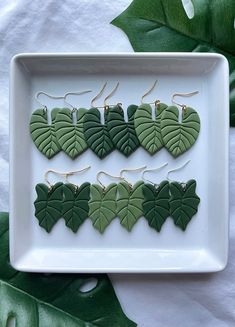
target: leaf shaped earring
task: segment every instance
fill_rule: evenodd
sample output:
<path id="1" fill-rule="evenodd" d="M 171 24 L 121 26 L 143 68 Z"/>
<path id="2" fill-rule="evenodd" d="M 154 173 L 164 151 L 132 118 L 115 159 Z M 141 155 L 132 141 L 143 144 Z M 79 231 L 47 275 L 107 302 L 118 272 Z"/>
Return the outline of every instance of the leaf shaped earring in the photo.
<path id="1" fill-rule="evenodd" d="M 144 199 L 142 190 L 144 183 L 143 181 L 138 181 L 133 185 L 126 181 L 126 180 L 123 176 L 124 172 L 137 172 L 141 171 L 147 167 L 145 166 L 140 168 L 134 169 L 121 169 L 120 176 L 122 180 L 118 185 L 117 211 L 117 215 L 120 220 L 122 226 L 129 231 L 131 231 L 133 227 L 139 218 L 143 215 L 142 204 Z"/>
<path id="2" fill-rule="evenodd" d="M 143 95 L 141 100 L 141 104 L 136 111 L 135 116 L 134 122 L 135 126 L 135 130 L 140 143 L 143 148 L 152 155 L 158 151 L 164 146 L 161 133 L 161 128 L 160 124 L 162 115 L 164 111 L 168 106 L 166 104 L 162 103 L 158 100 L 148 103 L 143 103 L 143 99 L 152 92 L 156 85 L 157 81 L 156 80 L 150 90 Z M 155 105 L 154 115 L 154 119 L 153 119 L 151 103 Z"/>
<path id="3" fill-rule="evenodd" d="M 100 184 L 92 184 L 90 188 L 89 212 L 89 216 L 92 221 L 94 227 L 102 234 L 106 228 L 116 216 L 116 204 L 117 188 L 117 184 L 112 183 L 106 187 L 100 182 L 99 177 L 103 172 L 102 171 L 97 174 L 97 182 Z"/>
<path id="4" fill-rule="evenodd" d="M 48 173 L 55 171 L 51 170 L 48 170 L 45 175 L 45 181 L 49 186 L 43 183 L 36 184 L 35 190 L 36 188 L 37 197 L 34 202 L 35 210 L 35 217 L 39 220 L 39 225 L 43 228 L 49 233 L 58 220 L 62 217 L 62 213 L 63 191 L 63 183 L 59 182 L 53 185 L 49 183 L 47 179 Z"/>
<path id="5" fill-rule="evenodd" d="M 174 96 L 190 96 L 194 95 L 198 93 L 198 91 L 186 94 L 177 94 L 177 93 L 172 96 L 172 102 L 176 104 L 182 108 L 182 123 L 179 122 L 179 109 L 175 106 L 169 106 L 164 112 L 161 119 L 161 133 L 165 148 L 175 157 L 177 157 L 186 151 L 191 148 L 197 139 L 200 131 L 200 119 L 198 113 L 192 108 L 188 107 L 185 105 L 179 104 L 174 101 Z"/>
<path id="6" fill-rule="evenodd" d="M 94 107 L 93 104 L 96 99 L 100 97 L 104 90 L 108 82 L 106 82 L 99 93 L 91 102 L 91 106 L 92 108 L 87 111 L 84 116 L 84 122 L 83 126 L 84 130 L 84 135 L 87 143 L 90 149 L 101 159 L 105 158 L 106 156 L 114 150 L 114 146 L 109 134 L 107 126 L 107 116 L 109 108 L 105 105 L 102 107 Z M 99 109 L 100 108 L 104 109 L 104 124 L 101 123 L 101 115 Z"/>
<path id="7" fill-rule="evenodd" d="M 56 137 L 61 148 L 67 155 L 74 159 L 86 150 L 88 146 L 85 139 L 83 127 L 85 114 L 87 111 L 87 109 L 83 108 L 78 109 L 74 107 L 66 101 L 67 96 L 72 95 L 79 95 L 91 92 L 89 89 L 88 91 L 76 92 L 69 92 L 64 96 L 65 102 L 71 106 L 72 110 L 68 108 L 59 109 L 55 121 L 55 127 Z"/>
<path id="8" fill-rule="evenodd" d="M 59 109 L 55 108 L 51 111 L 51 119 L 52 121 L 50 125 L 48 122 L 48 112 L 47 107 L 39 102 L 38 97 L 43 94 L 53 99 L 63 99 L 63 97 L 58 96 L 52 96 L 44 92 L 38 92 L 35 97 L 36 101 L 44 108 L 38 109 L 33 112 L 31 116 L 30 123 L 30 131 L 32 139 L 39 151 L 49 159 L 56 155 L 61 149 L 56 137 L 55 130 L 55 120 Z"/>
<path id="9" fill-rule="evenodd" d="M 85 182 L 78 186 L 72 183 L 68 183 L 67 177 L 88 170 L 91 166 L 86 167 L 86 168 L 76 171 L 65 173 L 62 174 L 66 177 L 67 184 L 66 182 L 63 186 L 63 190 L 64 196 L 62 210 L 62 216 L 64 219 L 67 227 L 69 227 L 75 234 L 78 229 L 84 221 L 88 218 L 89 208 L 88 204 L 90 197 L 90 182 Z"/>
<path id="10" fill-rule="evenodd" d="M 170 198 L 169 187 L 169 183 L 167 180 L 163 181 L 159 184 L 156 184 L 151 181 L 144 178 L 144 174 L 148 172 L 154 172 L 166 166 L 168 162 L 160 167 L 153 169 L 148 169 L 144 171 L 142 175 L 142 179 L 147 182 L 143 186 L 143 193 L 144 197 L 143 206 L 143 212 L 144 216 L 147 220 L 150 227 L 154 228 L 157 232 L 161 231 L 162 226 L 170 215 L 169 196 Z"/>
<path id="11" fill-rule="evenodd" d="M 114 145 L 116 149 L 127 157 L 133 153 L 139 146 L 139 141 L 135 131 L 134 120 L 135 113 L 138 107 L 134 104 L 127 107 L 127 114 L 128 120 L 126 123 L 124 116 L 124 112 L 122 108 L 122 103 L 117 103 L 119 104 L 113 106 L 108 110 L 107 121 L 107 125 L 110 136 Z M 105 105 L 108 107 L 111 107 L 106 104 L 106 101 L 115 91 L 117 87 L 116 87 L 110 95 L 105 98 Z M 119 85 L 118 82 L 117 86 Z"/>
<path id="12" fill-rule="evenodd" d="M 185 231 L 188 224 L 191 220 L 193 216 L 197 213 L 200 200 L 199 196 L 196 193 L 196 180 L 192 179 L 185 183 L 181 183 L 174 181 L 170 181 L 170 197 L 169 202 L 170 210 L 170 214 L 174 221 L 175 225 Z M 168 176 L 172 172 L 180 169 L 187 165 L 190 161 L 189 159 L 183 166 L 175 169 L 168 172 Z"/>

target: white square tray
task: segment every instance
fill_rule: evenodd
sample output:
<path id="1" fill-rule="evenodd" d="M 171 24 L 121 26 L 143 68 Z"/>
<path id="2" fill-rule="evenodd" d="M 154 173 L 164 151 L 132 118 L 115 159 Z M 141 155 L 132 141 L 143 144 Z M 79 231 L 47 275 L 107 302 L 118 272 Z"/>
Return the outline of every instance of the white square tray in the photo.
<path id="1" fill-rule="evenodd" d="M 47 272 L 210 272 L 222 270 L 226 266 L 228 250 L 228 164 L 229 106 L 228 64 L 223 56 L 215 54 L 171 53 L 101 54 L 21 54 L 14 57 L 11 63 L 10 102 L 10 261 L 16 269 L 24 271 Z M 171 93 L 199 91 L 199 95 L 183 100 L 190 106 L 197 110 L 201 119 L 201 132 L 193 148 L 175 160 L 164 148 L 152 157 L 141 148 L 128 158 L 115 151 L 101 161 L 89 150 L 73 161 L 62 152 L 49 161 L 36 148 L 31 139 L 29 131 L 29 123 L 31 112 L 39 107 L 34 98 L 35 93 L 41 90 L 54 95 L 62 95 L 66 92 L 92 89 L 93 93 L 82 96 L 71 98 L 71 102 L 82 107 L 89 108 L 91 99 L 98 91 L 105 81 L 109 82 L 106 95 L 119 80 L 120 86 L 112 99 L 112 103 L 122 102 L 125 109 L 131 103 L 139 104 L 141 95 L 151 86 L 156 77 L 159 81 L 156 89 L 149 97 L 150 101 L 156 98 L 171 105 Z M 86 220 L 76 234 L 66 228 L 62 219 L 55 225 L 50 235 L 43 230 L 34 216 L 35 184 L 42 182 L 45 170 L 54 169 L 62 171 L 75 170 L 90 164 L 93 168 L 88 172 L 72 178 L 79 183 L 86 181 L 95 182 L 96 171 L 103 170 L 117 175 L 120 169 L 138 167 L 146 164 L 150 168 L 157 167 L 168 161 L 169 166 L 155 175 L 156 181 L 165 180 L 167 170 L 179 166 L 191 158 L 191 164 L 174 174 L 174 180 L 185 181 L 194 178 L 197 182 L 197 192 L 201 199 L 198 212 L 189 224 L 185 233 L 175 227 L 171 218 L 167 219 L 160 233 L 150 228 L 144 218 L 140 219 L 129 234 L 121 225 L 118 219 L 114 220 L 102 235 L 93 228 L 90 219 Z M 65 106 L 63 102 L 41 97 L 41 101 L 45 102 L 49 108 Z M 130 174 L 130 181 L 140 180 L 140 174 Z"/>

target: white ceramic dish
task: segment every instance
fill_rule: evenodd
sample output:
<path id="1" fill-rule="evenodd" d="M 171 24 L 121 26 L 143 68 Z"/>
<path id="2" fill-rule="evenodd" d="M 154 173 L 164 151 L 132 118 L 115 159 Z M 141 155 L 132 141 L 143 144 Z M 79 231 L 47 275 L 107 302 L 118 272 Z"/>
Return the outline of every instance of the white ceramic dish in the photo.
<path id="1" fill-rule="evenodd" d="M 14 57 L 11 63 L 10 102 L 10 262 L 17 270 L 41 272 L 185 272 L 212 272 L 222 270 L 226 266 L 228 250 L 228 151 L 229 105 L 228 65 L 224 56 L 213 54 L 173 53 L 103 54 L 21 54 Z M 106 95 L 119 80 L 120 86 L 112 99 L 112 103 L 121 101 L 125 107 L 132 103 L 139 104 L 141 96 L 157 77 L 159 81 L 157 88 L 149 97 L 149 101 L 158 98 L 163 102 L 170 104 L 172 93 L 199 91 L 199 95 L 182 100 L 197 110 L 201 119 L 201 130 L 198 140 L 190 150 L 177 159 L 173 159 L 164 148 L 152 157 L 141 148 L 127 159 L 116 151 L 101 161 L 89 150 L 73 161 L 62 152 L 49 161 L 34 146 L 29 133 L 29 121 L 32 111 L 39 107 L 33 97 L 39 90 L 62 96 L 65 92 L 92 89 L 94 93 L 71 98 L 71 102 L 82 107 L 89 107 L 91 97 L 97 93 L 104 81 L 109 81 Z M 94 182 L 97 171 L 104 170 L 116 175 L 124 167 L 134 168 L 146 164 L 151 169 L 168 161 L 169 166 L 155 175 L 156 181 L 160 181 L 166 178 L 167 170 L 179 166 L 188 159 L 192 159 L 188 166 L 174 174 L 174 179 L 184 181 L 193 178 L 197 179 L 197 192 L 201 199 L 198 212 L 193 218 L 185 233 L 175 227 L 170 217 L 159 234 L 149 227 L 145 219 L 141 218 L 130 233 L 123 229 L 116 218 L 101 236 L 92 226 L 91 222 L 88 218 L 76 234 L 66 228 L 62 219 L 55 226 L 50 234 L 41 229 L 34 215 L 35 185 L 42 181 L 46 169 L 55 169 L 64 171 L 80 169 L 90 163 L 92 168 L 89 172 L 73 177 L 72 181 L 80 183 L 84 181 Z M 41 97 L 40 100 L 50 108 L 64 106 L 63 102 Z M 130 180 L 135 181 L 140 178 L 140 174 L 130 174 Z"/>

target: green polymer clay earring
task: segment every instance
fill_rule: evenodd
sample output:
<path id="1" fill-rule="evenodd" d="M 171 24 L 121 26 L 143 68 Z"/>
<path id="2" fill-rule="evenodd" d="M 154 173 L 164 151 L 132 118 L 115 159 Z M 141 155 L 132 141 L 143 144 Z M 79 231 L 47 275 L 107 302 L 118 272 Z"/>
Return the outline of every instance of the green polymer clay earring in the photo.
<path id="1" fill-rule="evenodd" d="M 90 189 L 89 212 L 89 216 L 95 229 L 96 229 L 101 233 L 103 233 L 107 227 L 112 221 L 116 216 L 117 207 L 116 203 L 117 191 L 117 183 L 110 183 L 107 187 L 102 184 L 99 178 L 101 174 L 105 174 L 114 178 L 119 178 L 121 177 L 116 177 L 108 174 L 102 171 L 97 173 L 97 184 L 91 184 Z"/>
<path id="2" fill-rule="evenodd" d="M 97 107 L 93 105 L 95 100 L 99 98 L 102 94 L 107 84 L 107 81 L 103 86 L 100 92 L 92 99 L 91 104 L 91 108 L 85 113 L 83 122 L 84 136 L 87 144 L 90 149 L 101 159 L 105 158 L 108 154 L 112 152 L 115 148 L 110 136 L 107 125 L 107 117 L 109 109 L 107 106 Z M 101 114 L 99 108 L 104 110 L 103 118 L 104 122 L 101 122 Z"/>
<path id="3" fill-rule="evenodd" d="M 144 178 L 145 173 L 155 172 L 164 167 L 169 163 L 166 163 L 160 167 L 153 169 L 148 169 L 143 171 L 142 178 L 146 182 L 143 186 L 143 193 L 144 197 L 143 204 L 143 215 L 147 220 L 150 227 L 154 229 L 158 232 L 160 232 L 162 227 L 166 220 L 170 215 L 170 211 L 169 200 L 170 196 L 169 189 L 169 181 L 165 180 L 158 184 L 156 184 L 151 181 Z"/>
<path id="4" fill-rule="evenodd" d="M 199 196 L 196 193 L 196 184 L 197 186 L 196 180 L 192 179 L 185 183 L 181 183 L 176 181 L 171 181 L 168 179 L 170 182 L 169 186 L 170 194 L 169 202 L 170 216 L 174 219 L 174 224 L 178 227 L 183 231 L 185 231 L 189 222 L 190 222 L 193 216 L 197 213 L 200 200 Z M 184 165 L 178 168 L 172 170 L 168 172 L 168 176 L 172 172 L 180 169 L 186 166 L 190 161 L 189 159 Z"/>
<path id="5" fill-rule="evenodd" d="M 43 107 L 35 110 L 32 114 L 30 121 L 30 131 L 32 139 L 35 145 L 39 151 L 49 159 L 50 159 L 54 156 L 59 152 L 60 152 L 61 148 L 57 140 L 55 130 L 55 122 L 57 114 L 59 109 L 55 108 L 51 110 L 51 124 L 49 124 L 48 119 L 48 110 L 46 106 L 42 104 L 38 99 L 39 96 L 43 94 L 53 99 L 62 99 L 65 97 L 56 96 L 52 96 L 44 92 L 39 91 L 35 96 L 35 100 Z"/>
<path id="6" fill-rule="evenodd" d="M 66 101 L 67 96 L 72 95 L 81 95 L 92 91 L 88 90 L 88 91 L 76 92 L 68 92 L 64 97 L 65 102 L 72 107 L 72 111 L 68 108 L 63 108 L 58 110 L 55 120 L 55 134 L 58 142 L 61 148 L 70 158 L 75 159 L 79 155 L 85 151 L 88 147 L 84 134 L 84 117 L 88 109 L 82 108 L 78 109 L 74 107 Z"/>
<path id="7" fill-rule="evenodd" d="M 138 108 L 135 113 L 134 121 L 135 129 L 137 136 L 141 145 L 149 154 L 153 155 L 157 152 L 164 146 L 162 138 L 161 129 L 161 118 L 163 113 L 168 106 L 166 104 L 162 103 L 157 99 L 154 103 L 143 103 L 143 98 L 150 94 L 155 87 L 158 80 L 156 80 L 150 90 L 145 93 L 142 97 L 141 104 Z M 154 120 L 153 117 L 151 104 L 155 104 L 154 113 Z"/>
<path id="8" fill-rule="evenodd" d="M 172 96 L 172 102 L 176 104 L 182 108 L 182 119 L 179 123 L 179 109 L 175 106 L 170 106 L 166 109 L 164 111 L 161 118 L 161 125 L 160 123 L 162 139 L 165 147 L 174 157 L 177 157 L 186 151 L 191 148 L 196 141 L 198 137 L 200 130 L 200 119 L 198 113 L 192 108 L 182 104 L 179 104 L 173 100 L 175 96 L 190 96 L 194 95 L 198 93 L 198 91 L 186 94 L 181 94 L 177 93 Z"/>
<path id="9" fill-rule="evenodd" d="M 128 106 L 127 111 L 127 115 L 128 121 L 125 121 L 124 115 L 124 111 L 121 103 L 110 107 L 111 106 L 106 105 L 106 101 L 116 90 L 119 84 L 118 82 L 116 87 L 105 99 L 105 105 L 109 108 L 107 118 L 107 125 L 110 136 L 115 147 L 118 151 L 127 157 L 131 155 L 139 146 L 139 141 L 136 132 L 134 122 L 134 117 L 138 106 L 133 104 Z"/>
<path id="10" fill-rule="evenodd" d="M 63 182 L 58 182 L 53 185 L 48 181 L 48 174 L 52 172 L 57 173 L 52 170 L 48 170 L 45 174 L 45 180 L 48 185 L 41 183 L 37 184 L 35 188 L 37 194 L 37 198 L 34 202 L 35 212 L 35 217 L 39 220 L 39 225 L 43 228 L 49 233 L 57 222 L 62 216 L 63 191 Z"/>
<path id="11" fill-rule="evenodd" d="M 140 168 L 134 169 L 122 169 L 120 172 L 120 176 L 122 181 L 118 184 L 117 210 L 117 216 L 120 220 L 121 225 L 128 231 L 131 231 L 133 227 L 141 216 L 143 216 L 142 204 L 144 199 L 143 193 L 143 189 L 144 181 L 138 181 L 133 185 L 126 180 L 123 176 L 124 172 L 139 172 L 146 168 L 146 166 Z"/>

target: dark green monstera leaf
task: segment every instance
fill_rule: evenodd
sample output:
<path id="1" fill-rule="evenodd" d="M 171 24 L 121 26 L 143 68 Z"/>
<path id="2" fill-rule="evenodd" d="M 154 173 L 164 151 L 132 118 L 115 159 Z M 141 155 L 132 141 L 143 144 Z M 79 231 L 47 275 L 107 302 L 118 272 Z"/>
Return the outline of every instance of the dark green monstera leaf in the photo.
<path id="1" fill-rule="evenodd" d="M 144 199 L 142 189 L 144 182 L 140 181 L 136 183 L 131 187 L 127 182 L 123 181 L 118 184 L 118 188 L 117 211 L 117 215 L 120 219 L 121 225 L 130 232 L 134 225 L 137 221 L 143 214 L 142 203 Z"/>
<path id="2" fill-rule="evenodd" d="M 117 188 L 117 184 L 112 183 L 104 189 L 98 184 L 92 184 L 90 187 L 89 213 L 89 216 L 92 221 L 94 227 L 102 234 L 106 228 L 116 216 L 116 202 Z"/>
<path id="3" fill-rule="evenodd" d="M 170 195 L 169 190 L 169 181 L 163 181 L 157 186 L 148 183 L 143 185 L 143 193 L 144 197 L 143 206 L 143 212 L 144 216 L 148 221 L 149 226 L 153 228 L 160 233 L 162 226 L 170 215 L 169 199 Z"/>
<path id="4" fill-rule="evenodd" d="M 112 21 L 112 24 L 122 29 L 127 35 L 134 50 L 140 52 L 150 51 L 155 52 L 215 52 L 225 55 L 229 62 L 230 70 L 230 87 L 231 91 L 230 96 L 230 122 L 231 126 L 235 126 L 235 32 L 234 28 L 235 4 L 235 0 L 207 0 L 203 1 L 197 0 L 188 0 L 187 7 L 191 6 L 191 10 L 187 10 L 183 5 L 181 0 L 134 0 L 124 12 Z"/>
<path id="5" fill-rule="evenodd" d="M 191 148 L 196 141 L 199 134 L 200 128 L 200 120 L 199 116 L 195 110 L 189 107 L 183 110 L 182 115 L 182 120 L 181 124 L 178 120 L 179 115 L 179 111 L 177 107 L 173 106 L 169 106 L 162 115 L 161 122 L 161 132 L 164 145 L 167 150 L 175 157 L 177 157 L 186 151 Z"/>
<path id="6" fill-rule="evenodd" d="M 85 139 L 83 128 L 83 124 L 84 116 L 88 109 L 81 108 L 75 111 L 76 115 L 76 124 L 73 123 L 73 114 L 71 110 L 67 108 L 63 108 L 58 110 L 55 121 L 55 127 L 56 137 L 60 145 L 62 150 L 73 159 L 74 159 L 80 154 L 86 150 L 88 146 Z"/>
<path id="7" fill-rule="evenodd" d="M 133 327 L 137 325 L 128 319 L 124 314 L 121 308 L 110 281 L 106 275 L 100 274 L 96 275 L 86 274 L 53 274 L 25 273 L 14 270 L 9 263 L 9 244 L 8 221 L 8 213 L 0 213 L 0 315 L 0 327 L 7 327 L 10 320 L 15 320 L 15 326 L 24 327 L 107 327 Z M 97 285 L 88 291 L 83 291 L 83 287 L 90 281 L 96 279 Z"/>
<path id="8" fill-rule="evenodd" d="M 89 209 L 88 202 L 90 198 L 90 183 L 86 182 L 81 185 L 82 186 L 77 187 L 73 184 L 67 183 L 69 184 L 64 184 L 63 189 L 64 196 L 63 203 L 62 214 L 67 226 L 72 229 L 73 232 L 77 232 L 78 229 L 88 216 Z"/>
<path id="9" fill-rule="evenodd" d="M 127 157 L 135 151 L 139 146 L 139 141 L 136 134 L 134 123 L 134 116 L 138 106 L 134 105 L 131 105 L 127 108 L 128 122 L 125 122 L 123 110 L 120 105 L 111 108 L 108 113 L 107 118 L 107 125 L 109 133 L 113 143 L 118 150 Z"/>
<path id="10" fill-rule="evenodd" d="M 59 109 L 55 108 L 51 112 L 52 121 L 51 125 L 48 124 L 47 111 L 44 109 L 38 109 L 33 112 L 31 117 L 30 124 L 30 131 L 32 139 L 34 143 L 40 152 L 45 155 L 49 160 L 58 153 L 61 149 L 56 137 L 55 130 L 55 121 L 57 113 Z"/>
<path id="11" fill-rule="evenodd" d="M 175 182 L 170 183 L 170 193 L 171 195 L 169 200 L 170 210 L 170 214 L 174 221 L 175 225 L 182 229 L 184 232 L 192 217 L 197 213 L 199 202 L 200 204 L 200 199 L 196 193 L 196 180 L 189 180 L 185 185 Z"/>
<path id="12" fill-rule="evenodd" d="M 155 109 L 155 120 L 152 119 L 152 109 L 150 104 L 143 104 L 139 106 L 135 114 L 134 125 L 135 123 L 135 130 L 140 143 L 142 147 L 152 155 L 154 154 L 163 147 L 163 143 L 160 124 L 162 115 L 164 111 L 167 107 L 167 105 L 163 103 L 159 103 Z"/>
<path id="13" fill-rule="evenodd" d="M 61 217 L 62 219 L 62 212 L 63 190 L 63 183 L 59 182 L 50 188 L 45 184 L 41 183 L 36 185 L 37 198 L 34 202 L 35 210 L 35 215 L 39 222 L 39 225 L 44 228 L 48 232 L 50 232 L 52 228 Z"/>
<path id="14" fill-rule="evenodd" d="M 101 118 L 100 111 L 96 108 L 92 108 L 87 111 L 87 112 L 84 117 L 84 135 L 87 143 L 90 149 L 101 159 L 102 159 L 108 155 L 108 154 L 114 150 L 114 146 L 110 137 L 107 126 L 106 122 L 107 118 L 107 110 L 104 111 L 104 124 L 101 123 Z"/>

